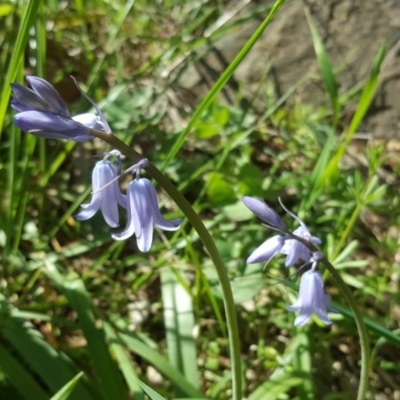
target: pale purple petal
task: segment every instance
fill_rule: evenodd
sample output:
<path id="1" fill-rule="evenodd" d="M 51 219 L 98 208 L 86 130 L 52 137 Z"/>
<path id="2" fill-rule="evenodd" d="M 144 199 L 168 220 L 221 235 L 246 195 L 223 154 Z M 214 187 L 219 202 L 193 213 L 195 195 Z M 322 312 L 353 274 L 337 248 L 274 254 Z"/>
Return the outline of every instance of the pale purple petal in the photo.
<path id="1" fill-rule="evenodd" d="M 317 237 L 313 236 L 311 236 L 311 243 L 314 245 L 318 245 L 322 243 L 322 240 Z"/>
<path id="2" fill-rule="evenodd" d="M 132 194 L 136 212 L 137 212 L 136 218 L 134 219 L 135 229 L 138 247 L 140 251 L 145 252 L 150 250 L 153 238 L 153 232 L 154 222 L 152 205 L 152 201 L 146 187 L 145 179 L 137 179 L 130 183 L 131 190 L 128 194 L 129 197 Z"/>
<path id="3" fill-rule="evenodd" d="M 45 102 L 30 89 L 24 86 L 14 82 L 11 86 L 14 98 L 11 102 L 11 106 L 16 110 L 20 112 L 23 111 L 31 111 L 35 110 L 42 111 L 50 111 Z"/>
<path id="4" fill-rule="evenodd" d="M 284 237 L 278 236 L 274 236 L 266 241 L 260 246 L 256 249 L 253 252 L 247 259 L 247 264 L 251 264 L 261 262 L 269 262 L 281 249 L 284 243 Z"/>
<path id="5" fill-rule="evenodd" d="M 88 128 L 103 131 L 105 130 L 104 126 L 101 119 L 96 115 L 91 113 L 83 113 L 72 117 L 73 120 L 83 125 Z"/>
<path id="6" fill-rule="evenodd" d="M 127 194 L 127 212 L 128 216 L 127 223 L 125 230 L 118 234 L 112 234 L 112 238 L 117 241 L 121 240 L 125 240 L 132 236 L 135 232 L 135 228 L 133 219 L 135 218 L 136 212 L 134 206 L 133 196 L 129 194 L 130 190 L 130 188 L 128 185 Z"/>
<path id="7" fill-rule="evenodd" d="M 95 167 L 92 174 L 92 186 L 94 194 L 92 196 L 92 200 L 89 205 L 83 204 L 81 207 L 85 209 L 75 217 L 79 220 L 87 219 L 93 216 L 98 209 L 101 209 L 102 214 L 107 224 L 112 227 L 118 227 L 119 223 L 118 206 L 120 198 L 122 195 L 119 190 L 118 181 L 116 180 L 110 184 L 109 183 L 117 177 L 117 172 L 113 164 L 107 160 L 103 160 L 96 163 Z M 120 197 L 117 197 L 117 193 L 119 193 Z"/>
<path id="8" fill-rule="evenodd" d="M 89 129 L 79 123 L 61 116 L 41 111 L 28 111 L 22 112 L 14 116 L 14 121 L 19 128 L 24 131 L 35 134 L 35 131 L 40 131 L 55 132 L 58 134 L 64 134 L 72 137 L 81 135 L 88 136 L 90 133 Z"/>
<path id="9" fill-rule="evenodd" d="M 84 210 L 74 216 L 77 220 L 81 220 L 80 221 L 89 219 L 94 216 L 95 213 L 99 210 L 101 203 L 101 198 L 99 194 L 95 194 L 97 195 L 93 195 L 91 202 L 88 204 L 82 204 L 81 206 Z"/>
<path id="10" fill-rule="evenodd" d="M 294 239 L 287 239 L 285 245 L 280 252 L 287 255 L 285 262 L 285 267 L 289 267 L 296 264 L 299 260 L 303 260 L 305 263 L 311 259 L 311 252 L 303 244 L 298 241 Z"/>
<path id="11" fill-rule="evenodd" d="M 174 219 L 169 221 L 164 218 L 160 212 L 157 197 L 157 193 L 154 187 L 151 182 L 147 179 L 143 178 L 142 180 L 147 192 L 147 196 L 151 203 L 152 211 L 154 220 L 154 224 L 161 229 L 169 231 L 175 231 L 179 229 L 183 218 Z"/>
<path id="12" fill-rule="evenodd" d="M 27 76 L 26 79 L 30 85 L 37 96 L 42 99 L 43 103 L 45 103 L 49 111 L 63 116 L 69 118 L 70 114 L 68 109 L 65 103 L 59 94 L 56 90 L 50 83 L 43 79 L 38 77 L 32 76 Z"/>
<path id="13" fill-rule="evenodd" d="M 267 223 L 270 227 L 276 227 L 283 231 L 287 230 L 286 229 L 285 224 L 277 213 L 265 203 L 259 200 L 246 196 L 244 196 L 242 201 L 254 214 Z"/>
<path id="14" fill-rule="evenodd" d="M 68 109 L 64 101 L 52 85 L 43 79 L 33 76 L 28 76 L 27 81 L 31 85 L 32 89 L 26 87 L 16 83 L 11 85 L 14 97 L 11 101 L 11 105 L 18 113 L 14 118 L 15 124 L 22 130 L 41 138 L 52 139 L 60 139 L 71 140 L 77 142 L 83 142 L 94 138 L 89 130 L 93 129 L 112 133 L 106 120 L 96 104 L 90 100 L 94 106 L 99 112 L 100 117 L 89 113 L 78 115 L 72 118 Z"/>
<path id="15" fill-rule="evenodd" d="M 312 269 L 302 275 L 300 283 L 299 296 L 295 304 L 286 307 L 289 311 L 300 311 L 295 321 L 295 326 L 301 326 L 305 324 L 314 312 L 319 317 L 321 321 L 328 325 L 332 323 L 327 314 L 328 309 L 326 304 L 330 297 L 327 298 L 324 292 L 324 286 L 322 278 L 319 272 Z"/>
<path id="16" fill-rule="evenodd" d="M 99 176 L 99 188 L 96 190 L 100 190 L 101 198 L 101 210 L 104 218 L 107 224 L 112 227 L 119 227 L 118 202 L 115 196 L 115 185 L 119 186 L 117 180 L 108 186 L 109 182 L 116 178 L 117 174 L 115 168 L 111 162 L 107 161 L 102 161 L 96 164 L 99 166 L 98 178 Z"/>
<path id="17" fill-rule="evenodd" d="M 112 235 L 113 239 L 118 240 L 126 239 L 135 233 L 138 247 L 140 251 L 145 252 L 149 251 L 151 247 L 153 238 L 153 229 L 156 224 L 162 229 L 169 230 L 175 230 L 179 228 L 180 219 L 168 221 L 163 218 L 158 208 L 157 198 L 157 194 L 153 186 L 149 180 L 144 178 L 140 178 L 133 181 L 129 184 L 126 197 L 128 216 L 128 223 L 126 229 L 120 234 L 116 234 Z"/>
<path id="18" fill-rule="evenodd" d="M 301 309 L 294 322 L 294 326 L 296 327 L 300 327 L 306 324 L 311 317 L 312 313 L 307 312 L 305 309 Z"/>

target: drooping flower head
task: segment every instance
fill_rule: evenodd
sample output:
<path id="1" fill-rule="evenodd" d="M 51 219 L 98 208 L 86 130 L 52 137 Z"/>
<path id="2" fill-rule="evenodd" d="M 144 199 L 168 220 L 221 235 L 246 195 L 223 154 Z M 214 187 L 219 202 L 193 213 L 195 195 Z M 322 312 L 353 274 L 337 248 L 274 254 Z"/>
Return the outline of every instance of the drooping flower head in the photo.
<path id="1" fill-rule="evenodd" d="M 335 312 L 337 311 L 329 305 L 330 295 L 325 294 L 323 281 L 320 273 L 316 269 L 317 263 L 322 255 L 316 251 L 312 258 L 313 264 L 310 270 L 304 273 L 301 277 L 298 300 L 293 305 L 285 307 L 290 311 L 299 311 L 294 324 L 296 327 L 303 326 L 311 317 L 314 312 L 322 322 L 329 326 L 332 322 L 328 316 L 328 311 Z"/>
<path id="2" fill-rule="evenodd" d="M 11 106 L 18 112 L 14 117 L 15 124 L 22 130 L 41 138 L 64 139 L 79 142 L 90 140 L 94 138 L 90 133 L 90 129 L 96 129 L 107 133 L 111 133 L 110 128 L 104 116 L 96 104 L 87 96 L 82 91 L 77 85 L 82 94 L 90 101 L 97 111 L 98 115 L 87 113 L 72 116 L 62 98 L 52 85 L 44 79 L 33 76 L 27 76 L 27 80 L 32 89 L 26 87 L 17 83 L 11 85 L 14 98 L 11 101 Z"/>
<path id="3" fill-rule="evenodd" d="M 252 212 L 264 221 L 266 226 L 283 234 L 283 236 L 278 235 L 274 236 L 266 241 L 260 246 L 254 250 L 247 260 L 248 264 L 263 262 L 267 263 L 275 256 L 280 253 L 286 255 L 285 267 L 289 267 L 296 264 L 299 261 L 308 262 L 311 257 L 311 252 L 304 244 L 294 238 L 293 235 L 297 236 L 315 245 L 320 244 L 321 240 L 319 238 L 312 236 L 307 227 L 301 219 L 289 211 L 281 204 L 286 212 L 299 222 L 300 226 L 290 234 L 280 216 L 270 207 L 265 203 L 250 197 L 244 197 L 243 202 Z"/>
<path id="4" fill-rule="evenodd" d="M 134 234 L 136 235 L 137 244 L 140 251 L 145 252 L 149 251 L 152 243 L 154 225 L 164 230 L 171 231 L 179 230 L 182 219 L 180 218 L 168 221 L 162 215 L 159 209 L 156 190 L 150 181 L 145 178 L 141 178 L 137 173 L 137 177 L 129 185 L 127 191 L 127 206 L 128 218 L 127 225 L 124 231 L 119 234 L 113 234 L 112 237 L 115 240 L 124 240 L 130 237 Z"/>
<path id="5" fill-rule="evenodd" d="M 119 222 L 118 205 L 126 209 L 126 196 L 121 193 L 118 184 L 118 176 L 116 167 L 107 159 L 109 155 L 107 154 L 103 160 L 97 162 L 92 173 L 92 190 L 93 192 L 91 202 L 88 204 L 82 204 L 83 211 L 82 211 L 74 217 L 79 220 L 86 220 L 94 216 L 94 215 L 100 209 L 107 224 L 112 227 L 119 227 Z"/>
<path id="6" fill-rule="evenodd" d="M 298 300 L 292 305 L 286 308 L 291 311 L 299 311 L 295 321 L 295 327 L 304 325 L 314 312 L 326 325 L 332 323 L 327 314 L 328 311 L 337 312 L 329 304 L 330 296 L 325 295 L 323 281 L 321 275 L 316 269 L 318 263 L 323 257 L 321 253 L 317 251 L 313 252 L 301 241 L 305 241 L 313 245 L 321 244 L 321 240 L 311 234 L 304 222 L 298 217 L 285 208 L 281 202 L 281 207 L 301 225 L 290 233 L 277 213 L 265 203 L 249 197 L 244 197 L 243 202 L 250 210 L 265 222 L 265 226 L 281 233 L 283 235 L 276 235 L 268 239 L 260 246 L 254 250 L 247 260 L 247 264 L 262 262 L 268 263 L 273 257 L 280 253 L 286 255 L 285 266 L 288 267 L 297 264 L 298 260 L 304 263 L 298 270 L 312 263 L 312 268 L 301 276 L 299 295 Z"/>

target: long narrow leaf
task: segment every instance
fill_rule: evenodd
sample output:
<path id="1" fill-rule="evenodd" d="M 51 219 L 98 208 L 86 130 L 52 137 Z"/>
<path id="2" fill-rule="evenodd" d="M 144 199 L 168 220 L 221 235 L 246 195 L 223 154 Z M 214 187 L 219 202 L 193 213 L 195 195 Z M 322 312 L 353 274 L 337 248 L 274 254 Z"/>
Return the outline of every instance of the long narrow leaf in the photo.
<path id="1" fill-rule="evenodd" d="M 39 400 L 47 400 L 49 396 L 44 390 L 20 362 L 0 343 L 0 368 L 10 382 L 23 397 L 28 400 L 32 399 Z"/>
<path id="2" fill-rule="evenodd" d="M 76 385 L 82 376 L 84 372 L 81 372 L 77 375 L 59 390 L 50 400 L 67 400 L 70 396 Z"/>
<path id="3" fill-rule="evenodd" d="M 302 374 L 298 372 L 294 372 L 290 373 L 286 373 L 278 378 L 268 380 L 256 389 L 248 398 L 248 400 L 266 400 L 264 399 L 273 400 L 278 399 L 282 394 L 286 393 L 291 389 L 304 383 L 305 378 L 306 379 L 310 377 L 305 374 Z"/>
<path id="4" fill-rule="evenodd" d="M 191 297 L 177 279 L 174 273 L 168 268 L 161 269 L 161 282 L 163 305 L 169 360 L 186 378 L 193 386 L 198 387 L 199 382 L 197 364 L 197 354 L 195 342 L 193 338 L 194 322 L 193 310 Z"/>
<path id="5" fill-rule="evenodd" d="M 107 323 L 103 322 L 104 327 L 107 337 L 111 340 L 110 348 L 116 359 L 118 363 L 120 369 L 131 392 L 135 400 L 144 400 L 145 398 L 141 386 L 138 384 L 137 375 L 127 351 L 122 345 L 118 343 L 116 334 L 111 326 Z"/>
<path id="6" fill-rule="evenodd" d="M 57 270 L 55 266 L 48 263 L 45 271 L 48 277 L 54 281 L 66 295 L 71 305 L 78 314 L 80 325 L 85 335 L 88 349 L 99 384 L 104 399 L 122 399 L 126 398 L 121 380 L 116 365 L 111 358 L 110 352 L 105 341 L 105 331 L 96 326 L 96 320 L 93 312 L 91 300 L 86 290 L 82 281 L 78 278 L 65 281 L 63 277 Z"/>
<path id="7" fill-rule="evenodd" d="M 2 133 L 6 112 L 8 108 L 11 91 L 10 84 L 16 80 L 17 75 L 21 68 L 25 49 L 28 39 L 30 29 L 34 22 L 42 0 L 29 0 L 23 14 L 11 59 L 4 83 L 0 98 L 1 98 L 0 105 L 0 138 Z"/>
<path id="8" fill-rule="evenodd" d="M 138 379 L 137 380 L 138 383 L 150 398 L 152 400 L 166 400 L 154 390 L 150 387 Z"/>
<path id="9" fill-rule="evenodd" d="M 156 351 L 139 340 L 132 337 L 126 334 L 119 333 L 117 336 L 117 342 L 127 347 L 133 353 L 138 355 L 147 361 L 162 374 L 183 393 L 187 396 L 192 397 L 204 398 L 203 394 L 189 382 L 188 382 L 184 376 L 161 355 Z"/>
<path id="10" fill-rule="evenodd" d="M 73 363 L 67 356 L 51 347 L 44 339 L 40 333 L 27 324 L 13 318 L 8 318 L 3 323 L 2 334 L 20 354 L 35 372 L 47 385 L 51 391 L 55 392 L 62 386 L 76 375 L 79 371 Z M 94 394 L 95 390 L 89 391 L 86 385 L 80 383 L 74 392 L 72 398 L 77 400 L 82 399 L 92 399 L 99 397 Z"/>
<path id="11" fill-rule="evenodd" d="M 311 33 L 312 38 L 315 52 L 317 60 L 323 79 L 326 88 L 329 94 L 332 105 L 334 120 L 334 127 L 337 123 L 340 115 L 340 106 L 338 92 L 338 86 L 336 80 L 336 78 L 331 65 L 329 61 L 327 53 L 324 45 L 316 27 L 310 14 L 306 10 L 306 15 Z"/>
<path id="12" fill-rule="evenodd" d="M 323 179 L 325 180 L 329 179 L 336 174 L 339 162 L 345 152 L 355 133 L 365 116 L 368 110 L 374 97 L 378 82 L 380 68 L 384 58 L 386 50 L 386 39 L 381 45 L 375 59 L 367 82 L 364 87 L 355 113 L 351 121 L 348 129 L 342 134 L 342 143 L 339 147 L 336 153 L 332 158 L 328 166 Z"/>
<path id="13" fill-rule="evenodd" d="M 271 22 L 276 14 L 285 2 L 285 0 L 277 0 L 271 9 L 271 11 L 255 32 L 243 47 L 235 58 L 223 73 L 208 93 L 196 110 L 192 118 L 185 129 L 181 133 L 175 142 L 164 163 L 164 168 L 168 165 L 173 158 L 178 152 L 183 144 L 187 136 L 195 125 L 204 112 L 211 104 L 217 95 L 223 88 L 239 65 L 247 55 L 267 27 Z"/>

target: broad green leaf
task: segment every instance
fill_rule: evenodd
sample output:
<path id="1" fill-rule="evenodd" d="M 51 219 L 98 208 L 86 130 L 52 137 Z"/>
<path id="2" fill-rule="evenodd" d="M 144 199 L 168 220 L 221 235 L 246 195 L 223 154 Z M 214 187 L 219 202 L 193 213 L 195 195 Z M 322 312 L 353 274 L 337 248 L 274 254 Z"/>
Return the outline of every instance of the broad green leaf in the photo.
<path id="1" fill-rule="evenodd" d="M 215 205 L 219 205 L 228 204 L 233 202 L 237 200 L 237 197 L 231 183 L 220 173 L 216 172 L 210 174 L 209 178 L 209 184 L 207 189 L 207 193 L 211 203 Z"/>

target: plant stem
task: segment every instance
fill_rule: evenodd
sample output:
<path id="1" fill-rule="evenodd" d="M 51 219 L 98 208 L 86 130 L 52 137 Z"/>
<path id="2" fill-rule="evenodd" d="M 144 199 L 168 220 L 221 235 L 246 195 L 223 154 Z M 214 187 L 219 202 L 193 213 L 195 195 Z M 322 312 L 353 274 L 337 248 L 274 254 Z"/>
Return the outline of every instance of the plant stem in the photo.
<path id="1" fill-rule="evenodd" d="M 159 169 L 149 162 L 148 166 L 145 169 L 169 195 L 176 203 L 185 215 L 195 229 L 208 252 L 211 259 L 216 269 L 223 294 L 223 299 L 228 331 L 228 336 L 232 367 L 232 400 L 242 400 L 241 373 L 241 365 L 239 335 L 234 301 L 229 279 L 225 266 L 213 239 L 200 218 L 188 202 L 172 183 Z M 124 155 L 135 162 L 141 161 L 144 157 L 113 135 L 103 132 L 95 130 L 91 130 L 92 135 L 103 140 L 115 149 L 120 151 Z"/>
<path id="2" fill-rule="evenodd" d="M 361 362 L 360 381 L 358 391 L 357 400 L 365 400 L 368 385 L 369 371 L 369 356 L 370 358 L 369 349 L 369 341 L 366 326 L 362 314 L 352 293 L 340 275 L 329 261 L 324 257 L 319 261 L 323 264 L 332 276 L 337 285 L 344 295 L 352 311 L 356 323 L 359 336 L 361 351 Z M 288 232 L 289 235 L 294 239 L 304 244 L 307 248 L 313 252 L 314 252 L 319 250 L 310 242 L 298 236 Z"/>
<path id="3" fill-rule="evenodd" d="M 359 335 L 361 351 L 361 364 L 360 379 L 358 391 L 357 400 L 365 400 L 368 385 L 369 371 L 369 343 L 367 330 L 361 312 L 351 291 L 331 263 L 324 257 L 321 261 L 330 273 L 336 282 L 337 285 L 344 295 L 349 305 L 353 312 L 354 318 L 355 319 Z"/>

